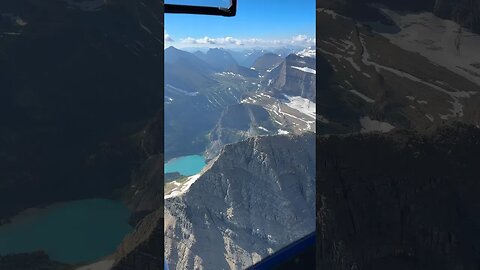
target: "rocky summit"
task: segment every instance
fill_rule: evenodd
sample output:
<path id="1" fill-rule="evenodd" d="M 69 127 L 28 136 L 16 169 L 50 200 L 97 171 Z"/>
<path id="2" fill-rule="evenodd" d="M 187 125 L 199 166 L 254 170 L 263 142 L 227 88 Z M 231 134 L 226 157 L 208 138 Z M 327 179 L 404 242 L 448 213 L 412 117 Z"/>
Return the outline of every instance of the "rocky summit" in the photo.
<path id="1" fill-rule="evenodd" d="M 315 142 L 314 133 L 306 133 L 302 135 L 281 135 L 250 138 L 241 142 L 225 146 L 217 158 L 213 160 L 184 193 L 165 199 L 165 255 L 171 269 L 243 269 L 314 230 L 315 192 L 315 150 L 312 146 Z"/>

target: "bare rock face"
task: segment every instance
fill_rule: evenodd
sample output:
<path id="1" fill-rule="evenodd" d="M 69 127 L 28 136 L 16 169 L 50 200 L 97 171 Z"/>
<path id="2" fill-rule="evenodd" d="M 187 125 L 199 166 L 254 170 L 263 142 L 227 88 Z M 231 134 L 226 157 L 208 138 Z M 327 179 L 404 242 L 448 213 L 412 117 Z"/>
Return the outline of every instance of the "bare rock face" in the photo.
<path id="1" fill-rule="evenodd" d="M 271 253 L 314 230 L 315 200 L 315 161 L 314 135 L 311 133 L 298 136 L 271 136 L 251 138 L 235 144 L 227 145 L 220 154 L 184 194 L 165 200 L 165 256 L 171 269 L 243 269 L 265 257 Z"/>
<path id="2" fill-rule="evenodd" d="M 209 139 L 210 143 L 204 154 L 207 159 L 212 159 L 218 155 L 222 149 L 224 145 L 241 141 L 253 136 L 275 134 L 277 130 L 273 125 L 268 112 L 261 106 L 253 104 L 246 104 L 242 103 L 229 106 L 223 111 L 218 122 L 213 130 L 209 133 Z"/>
<path id="3" fill-rule="evenodd" d="M 314 71 L 316 68 L 316 62 L 314 58 L 302 57 L 290 53 L 282 63 L 272 70 L 267 79 L 272 79 L 272 89 L 277 93 L 293 96 L 300 96 L 314 101 L 316 97 L 316 77 Z"/>
<path id="4" fill-rule="evenodd" d="M 480 153 L 480 129 L 464 125 L 442 128 L 429 135 L 420 135 L 408 132 L 396 132 L 384 135 L 353 135 L 341 137 L 317 138 L 319 153 L 317 157 L 318 180 L 317 213 L 317 257 L 320 269 L 350 270 L 370 269 L 478 269 L 480 260 L 478 252 L 480 240 L 480 201 L 478 195 L 480 191 L 480 171 L 478 167 L 478 157 Z"/>
<path id="5" fill-rule="evenodd" d="M 267 53 L 261 56 L 262 57 L 257 58 L 252 66 L 255 70 L 260 71 L 266 72 L 271 69 L 275 67 L 283 61 L 283 58 L 273 53 Z"/>
<path id="6" fill-rule="evenodd" d="M 122 243 L 118 248 L 115 254 L 115 263 L 111 270 L 124 270 L 137 269 L 158 270 L 163 269 L 163 251 L 164 251 L 162 243 L 163 238 L 162 229 L 163 212 L 162 209 L 158 209 L 145 217 L 135 228 L 135 230 L 124 239 Z"/>

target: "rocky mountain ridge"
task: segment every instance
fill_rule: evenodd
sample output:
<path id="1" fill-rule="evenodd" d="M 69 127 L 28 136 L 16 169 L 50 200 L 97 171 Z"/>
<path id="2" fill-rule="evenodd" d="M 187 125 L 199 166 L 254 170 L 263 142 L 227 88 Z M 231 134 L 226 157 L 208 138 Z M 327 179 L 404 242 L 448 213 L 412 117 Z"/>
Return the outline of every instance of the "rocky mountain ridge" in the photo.
<path id="1" fill-rule="evenodd" d="M 221 116 L 214 129 L 210 132 L 209 139 L 210 143 L 203 155 L 208 159 L 214 159 L 220 152 L 224 145 L 244 140 L 248 138 L 263 135 L 277 134 L 277 128 L 275 128 L 268 112 L 262 106 L 253 104 L 241 103 L 240 104 L 232 105 L 228 107 L 223 111 Z"/>
<path id="2" fill-rule="evenodd" d="M 265 75 L 264 81 L 268 83 L 267 84 L 274 92 L 294 96 L 300 96 L 314 101 L 316 98 L 316 62 L 314 58 L 308 57 L 302 57 L 295 54 L 290 54 L 278 65 Z"/>
<path id="3" fill-rule="evenodd" d="M 210 269 L 243 269 L 294 240 L 313 231 L 315 184 L 315 152 L 312 146 L 315 136 L 311 133 L 298 136 L 284 135 L 249 138 L 245 141 L 227 145 L 220 154 L 204 171 L 185 193 L 165 200 L 165 253 L 171 269 L 205 268 Z"/>
<path id="4" fill-rule="evenodd" d="M 477 126 L 480 122 L 478 107 L 479 87 L 466 73 L 455 73 L 452 67 L 438 62 L 433 62 L 434 58 L 427 58 L 428 52 L 405 48 L 401 46 L 401 37 L 389 38 L 388 34 L 380 34 L 368 25 L 329 10 L 319 9 L 317 13 L 318 35 L 323 37 L 317 43 L 319 68 L 318 72 L 324 76 L 317 76 L 318 83 L 317 102 L 319 110 L 317 113 L 330 121 L 321 122 L 317 131 L 321 134 L 378 131 L 389 131 L 393 128 L 404 128 L 424 131 L 446 123 L 460 121 Z"/>
<path id="5" fill-rule="evenodd" d="M 285 99 L 282 93 L 294 96 L 302 94 L 313 98 L 315 85 L 314 75 L 315 63 L 314 58 L 290 54 L 286 59 L 274 54 L 266 52 L 259 56 L 260 60 L 273 55 L 275 64 L 282 58 L 287 72 L 273 71 L 273 66 L 266 70 L 255 70 L 236 64 L 230 51 L 218 48 L 209 50 L 205 53 L 201 52 L 192 53 L 171 47 L 166 49 L 165 53 L 167 61 L 165 74 L 166 78 L 165 103 L 166 150 L 165 151 L 167 159 L 193 153 L 199 153 L 210 147 L 211 143 L 208 138 L 214 133 L 223 113 L 231 106 L 235 107 L 246 100 L 253 100 L 255 95 L 276 91 L 277 97 Z M 224 57 L 229 59 L 223 67 L 215 66 L 206 62 L 221 62 Z M 275 128 L 266 133 L 260 131 L 259 135 L 276 134 L 279 127 L 277 123 Z M 288 113 L 303 120 L 300 113 Z M 222 147 L 218 145 L 213 152 L 217 153 Z M 208 60 L 210 55 L 214 55 L 216 60 Z M 278 88 L 272 88 L 278 81 Z M 285 121 L 279 120 L 280 126 Z M 291 90 L 300 87 L 299 91 Z M 264 106 L 260 103 L 253 105 Z M 209 158 L 213 157 L 208 153 Z"/>

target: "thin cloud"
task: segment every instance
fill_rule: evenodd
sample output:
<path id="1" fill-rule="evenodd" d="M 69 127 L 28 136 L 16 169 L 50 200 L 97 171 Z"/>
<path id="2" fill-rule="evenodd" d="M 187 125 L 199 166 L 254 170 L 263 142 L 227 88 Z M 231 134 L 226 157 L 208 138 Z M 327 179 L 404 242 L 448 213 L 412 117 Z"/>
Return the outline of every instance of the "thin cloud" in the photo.
<path id="1" fill-rule="evenodd" d="M 298 36 L 294 36 L 292 39 L 293 42 L 311 42 L 312 40 L 313 39 L 309 38 L 305 35 L 296 35 Z"/>
<path id="2" fill-rule="evenodd" d="M 199 38 L 188 37 L 180 40 L 180 44 L 184 46 L 191 46 L 195 47 L 210 46 L 235 47 L 274 47 L 289 46 L 293 45 L 298 46 L 315 46 L 315 38 L 304 35 L 297 35 L 287 39 L 268 39 L 250 38 L 242 39 L 231 37 L 224 37 L 212 38 L 207 36 Z"/>
<path id="3" fill-rule="evenodd" d="M 164 41 L 167 42 L 175 42 L 173 38 L 165 31 L 164 32 Z"/>

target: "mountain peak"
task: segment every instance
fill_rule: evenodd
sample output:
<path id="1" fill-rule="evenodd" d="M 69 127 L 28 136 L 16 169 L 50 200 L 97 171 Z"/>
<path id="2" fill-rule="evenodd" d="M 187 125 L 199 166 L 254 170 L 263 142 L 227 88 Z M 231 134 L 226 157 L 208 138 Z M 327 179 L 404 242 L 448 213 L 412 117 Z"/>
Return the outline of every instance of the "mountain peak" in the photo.
<path id="1" fill-rule="evenodd" d="M 299 238 L 315 230 L 315 150 L 311 147 L 315 142 L 314 133 L 307 133 L 302 135 L 288 136 L 281 135 L 250 138 L 244 141 L 226 146 L 216 160 L 212 161 L 209 168 L 191 185 L 189 190 L 181 196 L 165 199 L 165 245 L 166 257 L 171 268 L 189 269 L 193 268 L 218 269 L 243 269 Z"/>
<path id="2" fill-rule="evenodd" d="M 164 50 L 166 51 L 179 51 L 179 49 L 173 46 L 169 46 L 169 47 Z"/>

